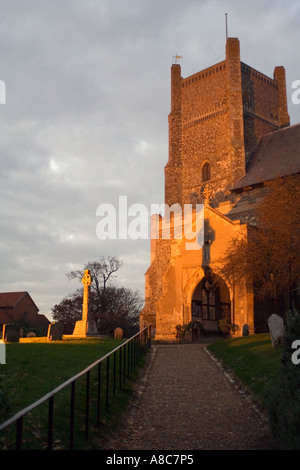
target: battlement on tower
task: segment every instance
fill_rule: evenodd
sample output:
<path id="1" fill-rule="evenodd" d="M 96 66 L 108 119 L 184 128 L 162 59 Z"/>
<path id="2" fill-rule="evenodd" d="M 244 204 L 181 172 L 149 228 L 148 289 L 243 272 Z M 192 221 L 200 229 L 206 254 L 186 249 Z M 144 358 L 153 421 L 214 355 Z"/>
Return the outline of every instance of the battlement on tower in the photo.
<path id="1" fill-rule="evenodd" d="M 262 136 L 270 132 L 289 125 L 290 120 L 287 109 L 285 74 L 284 67 L 275 67 L 273 79 L 240 61 L 240 46 L 238 38 L 227 38 L 225 60 L 185 78 L 181 77 L 181 65 L 173 64 L 171 68 L 171 111 L 169 115 L 169 158 L 165 170 L 165 202 L 170 205 L 175 203 L 184 204 L 203 203 L 203 189 L 209 185 L 213 202 L 218 203 L 231 198 L 230 189 L 245 173 L 247 157 L 253 150 Z"/>

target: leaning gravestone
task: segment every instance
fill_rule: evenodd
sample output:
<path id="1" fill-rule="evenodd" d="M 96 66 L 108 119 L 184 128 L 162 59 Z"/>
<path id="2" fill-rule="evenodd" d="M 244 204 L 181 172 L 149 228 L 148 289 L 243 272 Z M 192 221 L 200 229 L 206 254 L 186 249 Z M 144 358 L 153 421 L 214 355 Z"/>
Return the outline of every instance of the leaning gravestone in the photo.
<path id="1" fill-rule="evenodd" d="M 6 342 L 19 342 L 19 332 L 17 328 L 16 328 L 14 324 L 4 324 L 3 329 L 3 334 L 2 339 Z"/>
<path id="2" fill-rule="evenodd" d="M 59 322 L 53 322 L 49 325 L 48 329 L 47 338 L 48 341 L 62 340 L 64 325 L 62 322 L 58 321 Z"/>
<path id="3" fill-rule="evenodd" d="M 283 319 L 278 315 L 276 314 L 272 314 L 267 320 L 271 338 L 272 343 L 273 347 L 276 347 L 281 345 L 282 343 L 282 339 L 284 335 L 285 331 Z"/>

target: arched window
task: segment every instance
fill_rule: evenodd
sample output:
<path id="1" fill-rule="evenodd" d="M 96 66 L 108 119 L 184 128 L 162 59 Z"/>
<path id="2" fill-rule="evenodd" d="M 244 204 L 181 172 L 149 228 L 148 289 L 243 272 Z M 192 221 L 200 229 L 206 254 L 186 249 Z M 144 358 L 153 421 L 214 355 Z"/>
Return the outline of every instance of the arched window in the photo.
<path id="1" fill-rule="evenodd" d="M 203 319 L 216 320 L 216 308 L 215 295 L 212 289 L 209 289 L 205 288 L 203 289 L 202 290 L 202 313 Z"/>
<path id="2" fill-rule="evenodd" d="M 211 178 L 211 165 L 207 162 L 203 165 L 202 170 L 202 182 L 205 182 L 210 180 Z"/>

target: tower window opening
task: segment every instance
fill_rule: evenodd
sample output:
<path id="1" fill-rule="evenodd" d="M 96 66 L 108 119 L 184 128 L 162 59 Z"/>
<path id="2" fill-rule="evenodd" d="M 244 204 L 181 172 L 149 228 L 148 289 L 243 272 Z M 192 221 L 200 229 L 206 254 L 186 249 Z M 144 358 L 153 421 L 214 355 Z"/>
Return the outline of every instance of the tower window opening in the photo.
<path id="1" fill-rule="evenodd" d="M 202 170 L 202 182 L 205 182 L 210 180 L 211 178 L 211 165 L 207 162 L 203 165 Z"/>

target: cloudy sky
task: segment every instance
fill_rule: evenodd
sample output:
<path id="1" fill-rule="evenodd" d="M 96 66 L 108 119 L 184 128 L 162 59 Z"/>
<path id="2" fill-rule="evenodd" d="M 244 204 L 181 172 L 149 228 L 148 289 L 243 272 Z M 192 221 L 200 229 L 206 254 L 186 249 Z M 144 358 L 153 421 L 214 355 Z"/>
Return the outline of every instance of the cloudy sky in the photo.
<path id="1" fill-rule="evenodd" d="M 181 55 L 182 76 L 186 77 L 225 58 L 225 11 L 228 15 L 229 36 L 241 39 L 241 60 L 272 77 L 275 65 L 284 65 L 286 69 L 289 106 L 292 125 L 300 121 L 300 106 L 292 103 L 292 82 L 300 79 L 299 45 L 300 41 L 300 2 L 296 0 L 245 0 L 239 1 L 167 0 L 0 0 L 0 79 L 6 84 L 6 104 L 0 104 L 1 133 L 0 138 L 0 191 L 1 197 L 0 236 L 0 292 L 28 290 L 41 311 L 51 320 L 51 308 L 79 286 L 78 281 L 69 281 L 66 275 L 70 270 L 81 268 L 87 261 L 110 255 L 118 256 L 125 261 L 117 279 L 119 285 L 144 291 L 144 274 L 150 262 L 150 242 L 146 240 L 101 240 L 96 236 L 97 207 L 104 203 L 113 204 L 118 212 L 119 196 L 127 196 L 129 205 L 140 202 L 150 209 L 150 205 L 164 201 L 164 169 L 168 156 L 168 115 L 170 111 L 170 68 L 175 54 Z"/>

